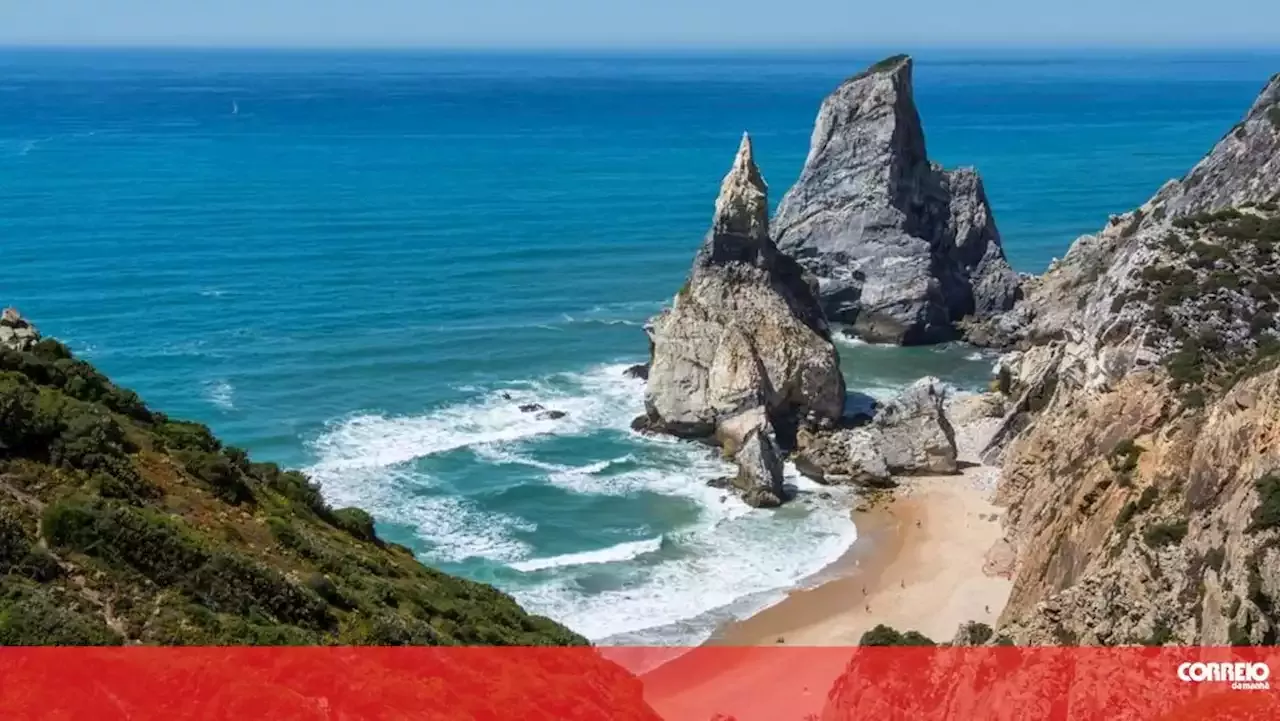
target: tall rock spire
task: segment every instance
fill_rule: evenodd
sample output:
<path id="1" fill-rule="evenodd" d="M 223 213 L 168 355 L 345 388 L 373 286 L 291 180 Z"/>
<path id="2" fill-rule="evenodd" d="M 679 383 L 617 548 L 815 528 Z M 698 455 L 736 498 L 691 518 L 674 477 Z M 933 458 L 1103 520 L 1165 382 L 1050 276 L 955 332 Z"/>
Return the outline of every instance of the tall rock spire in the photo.
<path id="1" fill-rule="evenodd" d="M 728 174 L 723 179 L 710 232 L 698 252 L 688 281 L 672 305 L 649 324 L 652 354 L 646 393 L 646 417 L 637 420 L 637 427 L 684 437 L 715 439 L 740 467 L 734 483 L 751 505 L 775 505 L 784 499 L 780 446 L 787 446 L 802 422 L 835 422 L 842 414 L 845 392 L 836 352 L 817 301 L 794 261 L 778 252 L 769 236 L 767 188 L 754 159 L 750 138 L 744 135 Z"/>
<path id="2" fill-rule="evenodd" d="M 714 234 L 736 235 L 754 240 L 768 239 L 768 211 L 767 186 L 755 162 L 752 142 L 748 133 L 744 132 L 740 145 L 730 170 L 723 180 L 717 201 L 713 227 Z"/>

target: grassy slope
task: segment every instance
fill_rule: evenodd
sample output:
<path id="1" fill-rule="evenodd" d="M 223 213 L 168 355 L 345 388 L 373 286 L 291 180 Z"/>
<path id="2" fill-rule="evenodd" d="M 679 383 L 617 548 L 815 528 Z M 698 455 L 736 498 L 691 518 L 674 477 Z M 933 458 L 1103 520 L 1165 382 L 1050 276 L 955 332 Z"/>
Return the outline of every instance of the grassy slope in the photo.
<path id="1" fill-rule="evenodd" d="M 586 640 L 546 618 L 526 614 L 511 598 L 489 586 L 456 578 L 418 564 L 408 549 L 378 539 L 369 515 L 358 509 L 331 509 L 305 475 L 250 460 L 242 450 L 222 445 L 203 425 L 170 419 L 147 408 L 133 392 L 118 387 L 53 339 L 43 339 L 27 353 L 0 347 L 0 645 L 145 644 L 582 645 Z"/>

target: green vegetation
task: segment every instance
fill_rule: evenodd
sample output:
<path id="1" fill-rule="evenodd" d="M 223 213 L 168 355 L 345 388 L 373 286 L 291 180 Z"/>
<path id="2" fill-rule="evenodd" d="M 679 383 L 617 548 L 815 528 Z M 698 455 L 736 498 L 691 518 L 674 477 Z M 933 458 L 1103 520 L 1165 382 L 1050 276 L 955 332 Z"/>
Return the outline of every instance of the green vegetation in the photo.
<path id="1" fill-rule="evenodd" d="M 971 621 L 964 625 L 963 630 L 965 636 L 970 644 L 975 645 L 984 645 L 995 634 L 990 625 L 984 623 Z"/>
<path id="2" fill-rule="evenodd" d="M 251 460 L 243 450 L 223 445 L 204 425 L 171 419 L 146 407 L 134 393 L 119 388 L 56 341 L 44 339 L 27 353 L 0 348 L 0 645 L 211 644 L 392 644 L 581 645 L 586 640 L 547 619 L 526 614 L 511 598 L 489 586 L 460 579 L 419 565 L 409 550 L 378 538 L 372 517 L 361 509 L 332 509 L 306 475 Z"/>
<path id="3" fill-rule="evenodd" d="M 1173 631 L 1167 620 L 1163 617 L 1158 617 L 1153 624 L 1153 630 L 1151 636 L 1143 642 L 1143 645 L 1150 646 L 1162 646 L 1173 639 Z"/>
<path id="4" fill-rule="evenodd" d="M 1113 448 L 1108 456 L 1108 462 L 1111 469 L 1119 474 L 1130 474 L 1137 468 L 1139 458 L 1146 450 L 1135 443 L 1132 438 L 1120 440 Z"/>
<path id="5" fill-rule="evenodd" d="M 1112 307 L 1117 311 L 1134 301 L 1145 303 L 1148 322 L 1156 330 L 1147 337 L 1148 346 L 1159 351 L 1174 388 L 1181 391 L 1183 409 L 1195 409 L 1241 380 L 1272 366 L 1280 359 L 1280 331 L 1275 322 L 1280 309 L 1280 217 L 1271 201 L 1173 219 L 1172 229 L 1160 241 L 1168 256 L 1141 269 L 1136 276 L 1140 286 L 1117 298 Z"/>
<path id="6" fill-rule="evenodd" d="M 1061 625 L 1056 625 L 1053 630 L 1053 634 L 1056 642 L 1060 645 L 1065 646 L 1074 646 L 1078 644 L 1078 638 L 1077 634 Z"/>
<path id="7" fill-rule="evenodd" d="M 889 70 L 909 59 L 909 56 L 905 54 L 898 54 L 883 59 L 873 64 L 866 69 L 853 76 L 850 80 L 855 80 L 869 76 L 873 74 Z"/>
<path id="8" fill-rule="evenodd" d="M 1270 107 L 1267 112 L 1267 118 L 1275 129 L 1280 129 L 1280 104 L 1278 104 Z"/>
<path id="9" fill-rule="evenodd" d="M 936 646 L 935 642 L 915 631 L 900 632 L 886 625 L 880 624 L 863 634 L 859 642 L 860 646 Z"/>
<path id="10" fill-rule="evenodd" d="M 1117 527 L 1123 526 L 1139 513 L 1144 513 L 1153 507 L 1159 495 L 1158 489 L 1154 486 L 1148 486 L 1136 501 L 1130 501 L 1125 504 L 1117 516 L 1115 523 Z"/>
<path id="11" fill-rule="evenodd" d="M 1271 472 L 1258 479 L 1254 484 L 1259 497 L 1259 504 L 1252 513 L 1252 521 L 1248 531 L 1255 532 L 1280 527 L 1280 473 Z"/>
<path id="12" fill-rule="evenodd" d="M 1214 548 L 1207 553 L 1204 560 L 1206 566 L 1216 571 L 1221 571 L 1222 567 L 1225 562 L 1225 550 L 1222 548 Z"/>
<path id="13" fill-rule="evenodd" d="M 1149 526 L 1143 531 L 1143 540 L 1149 547 L 1156 548 L 1180 542 L 1186 535 L 1188 528 L 1187 520 L 1156 523 Z"/>

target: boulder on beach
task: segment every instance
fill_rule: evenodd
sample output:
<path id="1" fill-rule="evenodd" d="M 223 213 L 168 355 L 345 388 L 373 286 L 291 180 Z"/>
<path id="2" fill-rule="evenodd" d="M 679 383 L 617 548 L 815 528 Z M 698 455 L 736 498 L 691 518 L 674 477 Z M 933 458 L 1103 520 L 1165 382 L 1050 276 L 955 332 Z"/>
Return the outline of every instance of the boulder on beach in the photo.
<path id="1" fill-rule="evenodd" d="M 939 378 L 927 377 L 917 381 L 893 399 L 879 406 L 872 421 L 867 424 L 830 430 L 802 430 L 798 438 L 799 451 L 795 458 L 797 469 L 807 476 L 822 483 L 885 487 L 895 485 L 891 477 L 898 475 L 948 474 L 958 472 L 957 449 L 954 430 L 946 414 L 946 390 Z"/>
<path id="2" fill-rule="evenodd" d="M 737 485 L 749 502 L 770 506 L 782 501 L 781 449 L 791 443 L 798 427 L 807 422 L 833 423 L 843 412 L 845 387 L 827 323 L 800 266 L 779 252 L 769 236 L 767 188 L 754 160 L 751 139 L 745 135 L 717 199 L 713 227 L 697 253 L 691 273 L 670 306 L 647 325 L 652 347 L 645 397 L 646 415 L 632 424 L 637 430 L 666 433 L 686 438 L 715 439 L 741 467 Z"/>
<path id="3" fill-rule="evenodd" d="M 929 160 L 920 119 L 913 99 L 911 58 L 903 55 L 885 59 L 846 81 L 823 102 L 815 124 L 809 154 L 799 179 L 782 199 L 773 222 L 778 249 L 790 255 L 817 278 L 819 294 L 827 319 L 852 326 L 858 335 L 875 343 L 922 344 L 954 338 L 962 318 L 986 318 L 1009 309 L 1019 296 L 1020 279 L 1007 262 L 980 176 L 971 168 L 947 170 Z"/>

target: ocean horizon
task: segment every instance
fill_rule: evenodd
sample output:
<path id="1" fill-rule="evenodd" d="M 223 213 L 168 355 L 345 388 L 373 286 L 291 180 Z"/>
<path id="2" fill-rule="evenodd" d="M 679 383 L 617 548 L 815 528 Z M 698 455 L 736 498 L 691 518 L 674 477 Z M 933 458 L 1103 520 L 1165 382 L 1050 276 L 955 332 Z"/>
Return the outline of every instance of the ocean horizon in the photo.
<path id="1" fill-rule="evenodd" d="M 633 435 L 628 424 L 642 409 L 643 385 L 622 370 L 647 358 L 643 323 L 673 297 L 711 220 L 713 201 L 743 131 L 750 131 L 774 205 L 800 172 L 820 102 L 841 81 L 884 55 L 864 52 L 561 52 L 92 49 L 0 48 L 0 212 L 7 269 L 0 298 L 161 411 L 203 422 L 256 457 L 309 471 L 332 504 L 371 510 L 384 537 L 411 547 L 425 563 L 494 585 L 597 642 L 700 643 L 718 624 L 759 609 L 820 572 L 856 542 L 847 492 L 811 493 L 777 511 L 754 510 L 706 483 L 731 469 L 703 446 Z M 936 51 L 915 53 L 915 91 L 931 158 L 949 167 L 976 166 L 983 178 L 1010 261 L 1017 271 L 1039 273 L 1080 235 L 1096 231 L 1190 167 L 1240 118 L 1280 61 L 1280 51 Z M 937 375 L 961 390 L 984 387 L 994 357 L 959 344 L 919 348 L 875 347 L 838 332 L 843 371 L 851 389 L 884 398 L 922 375 Z M 520 410 L 522 403 L 567 413 L 557 420 Z"/>

